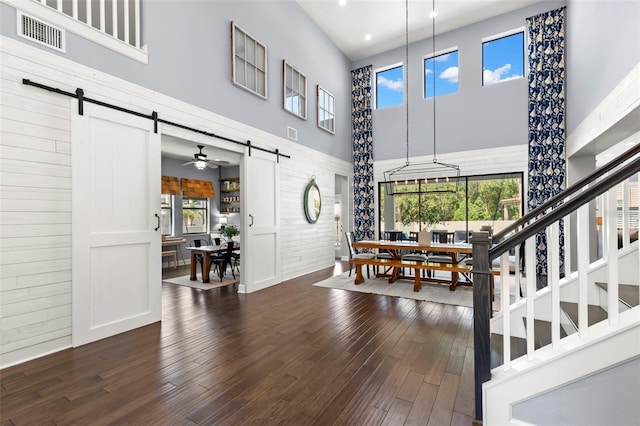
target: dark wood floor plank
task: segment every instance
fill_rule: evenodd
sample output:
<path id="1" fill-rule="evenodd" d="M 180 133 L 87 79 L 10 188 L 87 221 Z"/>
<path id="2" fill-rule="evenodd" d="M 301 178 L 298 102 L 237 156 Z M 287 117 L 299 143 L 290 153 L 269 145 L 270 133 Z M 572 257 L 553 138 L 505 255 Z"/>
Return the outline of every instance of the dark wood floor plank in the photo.
<path id="1" fill-rule="evenodd" d="M 378 425 L 383 424 L 463 424 L 473 417 L 473 354 L 472 309 L 391 297 L 316 287 L 312 285 L 349 267 L 344 261 L 334 267 L 315 272 L 251 294 L 237 294 L 237 285 L 206 291 L 163 283 L 163 321 L 77 348 L 70 349 L 0 371 L 0 425 L 27 424 L 214 424 L 218 425 L 265 424 L 307 425 L 312 424 Z"/>

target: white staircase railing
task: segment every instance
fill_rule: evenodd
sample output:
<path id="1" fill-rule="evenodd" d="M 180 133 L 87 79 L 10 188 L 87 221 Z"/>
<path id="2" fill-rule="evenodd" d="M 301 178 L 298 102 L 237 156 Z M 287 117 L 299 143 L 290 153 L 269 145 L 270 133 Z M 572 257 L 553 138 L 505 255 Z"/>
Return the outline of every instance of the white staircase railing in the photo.
<path id="1" fill-rule="evenodd" d="M 486 243 L 487 259 L 481 259 L 474 243 L 474 291 L 480 291 L 483 284 L 489 285 L 490 274 L 483 273 L 484 267 L 490 265 L 491 259 L 497 255 L 501 258 L 500 276 L 496 280 L 496 291 L 501 302 L 491 304 L 497 310 L 487 327 L 482 318 L 475 317 L 476 373 L 476 419 L 482 419 L 483 408 L 479 384 L 500 376 L 500 380 L 515 375 L 601 337 L 603 326 L 614 332 L 622 326 L 640 322 L 640 307 L 619 309 L 620 284 L 636 284 L 639 298 L 640 254 L 637 242 L 631 243 L 638 233 L 637 215 L 638 203 L 638 175 L 640 160 L 637 146 L 627 158 L 578 190 L 568 191 L 569 195 L 521 224 L 514 235 L 490 248 Z M 535 241 L 537 232 L 546 232 L 548 264 L 546 277 L 537 275 Z M 604 305 L 607 317 L 594 333 L 589 325 L 589 305 Z M 560 306 L 563 301 L 577 303 L 577 330 L 569 330 L 567 315 Z M 549 323 L 550 336 L 543 342 L 535 331 L 541 320 Z M 502 351 L 498 354 L 490 346 L 490 333 L 502 334 Z M 599 288 L 595 285 L 596 281 L 607 282 L 607 296 L 605 303 L 599 303 Z M 598 239 L 602 238 L 603 253 L 591 253 L 589 241 Z M 515 275 L 509 273 L 509 250 L 515 249 L 516 259 Z M 524 272 L 520 274 L 519 246 L 524 245 Z M 493 369 L 486 365 L 492 359 L 501 359 L 503 363 Z M 596 204 L 600 209 L 597 215 L 602 217 L 602 227 L 598 229 L 595 219 Z M 518 339 L 526 340 L 526 349 L 511 346 Z M 560 267 L 561 247 L 564 247 L 564 269 Z M 484 309 L 476 304 L 476 315 L 481 317 Z M 576 246 L 569 245 L 571 233 L 575 235 Z M 483 244 L 480 233 L 474 233 L 474 239 Z M 489 374 L 482 368 L 489 368 Z"/>

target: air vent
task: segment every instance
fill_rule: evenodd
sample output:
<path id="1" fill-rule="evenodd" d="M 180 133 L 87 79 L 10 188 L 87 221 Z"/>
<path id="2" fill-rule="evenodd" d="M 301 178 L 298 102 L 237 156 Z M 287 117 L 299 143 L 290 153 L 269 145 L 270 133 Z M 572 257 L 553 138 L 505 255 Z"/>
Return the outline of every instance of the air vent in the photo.
<path id="1" fill-rule="evenodd" d="M 288 138 L 293 140 L 296 141 L 297 141 L 297 129 L 287 126 L 287 134 Z"/>
<path id="2" fill-rule="evenodd" d="M 65 51 L 65 35 L 64 31 L 58 28 L 44 22 L 22 13 L 18 13 L 18 27 L 19 35 L 32 41 L 63 52 Z"/>

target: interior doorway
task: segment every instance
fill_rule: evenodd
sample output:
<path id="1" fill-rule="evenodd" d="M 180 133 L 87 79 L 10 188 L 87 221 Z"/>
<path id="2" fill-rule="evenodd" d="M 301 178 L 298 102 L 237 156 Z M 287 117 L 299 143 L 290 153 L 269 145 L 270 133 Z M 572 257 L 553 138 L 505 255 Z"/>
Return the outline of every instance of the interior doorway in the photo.
<path id="1" fill-rule="evenodd" d="M 177 136 L 163 133 L 161 141 L 161 174 L 163 178 L 163 186 L 158 198 L 161 202 L 163 247 L 162 270 L 162 278 L 172 278 L 190 274 L 190 251 L 185 248 L 197 244 L 210 244 L 217 238 L 224 237 L 220 234 L 224 228 L 233 225 L 242 233 L 243 224 L 241 212 L 242 190 L 244 189 L 240 182 L 240 164 L 243 155 L 240 149 L 233 150 L 225 148 L 226 142 L 189 134 Z M 189 179 L 191 183 L 206 182 L 210 189 L 210 193 L 186 194 L 182 183 Z M 164 256 L 165 251 L 177 251 L 177 257 Z M 173 182 L 173 188 L 167 188 L 165 181 Z M 239 241 L 239 236 L 232 238 Z"/>

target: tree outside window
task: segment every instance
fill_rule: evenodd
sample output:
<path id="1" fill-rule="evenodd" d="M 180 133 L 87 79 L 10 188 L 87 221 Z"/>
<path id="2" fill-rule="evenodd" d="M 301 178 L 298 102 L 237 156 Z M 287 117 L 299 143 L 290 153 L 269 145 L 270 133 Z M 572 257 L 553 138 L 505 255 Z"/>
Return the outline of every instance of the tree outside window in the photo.
<path id="1" fill-rule="evenodd" d="M 183 233 L 187 234 L 194 233 L 207 233 L 208 231 L 207 221 L 208 215 L 208 204 L 206 199 L 183 198 L 182 208 L 183 220 Z"/>

